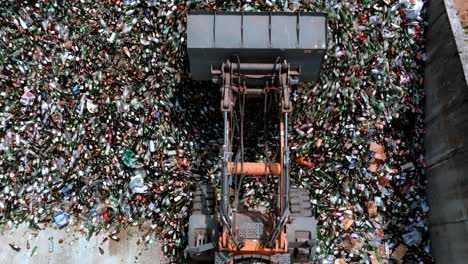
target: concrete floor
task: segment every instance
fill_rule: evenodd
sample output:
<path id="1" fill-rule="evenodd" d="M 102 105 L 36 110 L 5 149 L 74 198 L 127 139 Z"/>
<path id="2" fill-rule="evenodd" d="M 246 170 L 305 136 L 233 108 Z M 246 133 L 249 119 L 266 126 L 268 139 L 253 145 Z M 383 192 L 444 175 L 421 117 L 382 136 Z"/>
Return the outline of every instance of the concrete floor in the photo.
<path id="1" fill-rule="evenodd" d="M 29 229 L 25 226 L 22 226 L 17 229 L 4 231 L 3 235 L 0 235 L 0 257 L 1 263 L 18 263 L 25 264 L 32 263 L 36 264 L 47 263 L 137 263 L 165 263 L 161 252 L 159 243 L 154 243 L 147 245 L 143 243 L 137 243 L 139 234 L 136 229 L 132 229 L 122 230 L 119 235 L 120 241 L 118 242 L 109 239 L 102 243 L 107 236 L 105 232 L 93 237 L 88 241 L 85 238 L 79 231 L 73 231 L 65 228 L 61 230 L 57 230 L 50 228 L 37 232 Z M 53 252 L 49 252 L 49 237 L 52 237 L 54 246 Z M 14 244 L 22 249 L 18 252 L 12 249 L 8 244 Z M 30 256 L 35 246 L 37 246 L 37 254 Z M 104 255 L 100 253 L 99 246 L 104 251 Z M 30 244 L 30 249 L 27 249 L 27 240 Z M 132 236 L 127 235 L 127 231 L 130 231 Z"/>

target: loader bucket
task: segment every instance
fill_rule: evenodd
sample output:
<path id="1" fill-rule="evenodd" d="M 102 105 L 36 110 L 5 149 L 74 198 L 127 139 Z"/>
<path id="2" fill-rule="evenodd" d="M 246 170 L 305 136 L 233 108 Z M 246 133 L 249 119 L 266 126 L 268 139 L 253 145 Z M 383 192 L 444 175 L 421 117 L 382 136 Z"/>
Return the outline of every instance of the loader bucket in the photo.
<path id="1" fill-rule="evenodd" d="M 325 13 L 284 13 L 280 12 L 270 13 L 257 12 L 253 13 L 227 12 L 190 12 L 187 17 L 187 44 L 192 80 L 211 80 L 212 76 L 211 69 L 220 67 L 223 62 L 229 60 L 233 63 L 274 63 L 278 59 L 284 60 L 300 69 L 300 81 L 316 81 L 319 77 L 320 69 L 327 46 L 327 17 Z"/>

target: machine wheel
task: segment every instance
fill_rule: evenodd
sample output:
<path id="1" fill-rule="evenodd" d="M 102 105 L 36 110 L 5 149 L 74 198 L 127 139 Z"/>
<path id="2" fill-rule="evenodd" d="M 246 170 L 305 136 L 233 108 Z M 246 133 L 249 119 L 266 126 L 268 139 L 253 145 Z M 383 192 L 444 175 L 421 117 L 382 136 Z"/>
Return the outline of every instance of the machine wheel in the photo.
<path id="1" fill-rule="evenodd" d="M 199 214 L 210 215 L 215 213 L 215 187 L 212 185 L 207 185 L 197 184 L 194 196 L 192 210 L 192 214 Z"/>
<path id="2" fill-rule="evenodd" d="M 290 190 L 290 208 L 291 216 L 294 217 L 311 217 L 312 215 L 312 208 L 310 200 L 309 192 L 307 190 L 294 187 L 293 186 Z"/>
<path id="3" fill-rule="evenodd" d="M 188 249 L 200 246 L 197 242 L 197 237 L 200 232 L 204 233 L 206 236 L 204 239 L 206 244 L 212 242 L 217 243 L 218 229 L 218 222 L 216 212 L 216 202 L 215 187 L 212 185 L 205 185 L 197 182 L 196 188 L 192 202 L 192 211 L 189 219 L 188 244 Z M 214 257 L 214 250 L 209 250 L 199 253 L 188 253 L 189 255 L 188 263 L 196 264 L 207 263 L 213 263 Z"/>
<path id="4" fill-rule="evenodd" d="M 290 187 L 290 209 L 292 220 L 292 225 L 289 227 L 295 230 L 295 231 L 288 235 L 292 241 L 297 241 L 295 235 L 297 235 L 296 230 L 298 231 L 301 230 L 311 232 L 315 232 L 315 219 L 313 219 L 312 205 L 310 201 L 310 197 L 309 193 L 306 189 L 302 189 L 295 187 Z M 310 248 L 290 248 L 289 251 L 291 259 L 291 264 L 296 263 L 312 263 L 313 255 L 314 257 L 315 247 Z M 312 234 L 312 237 L 316 237 L 316 234 Z"/>

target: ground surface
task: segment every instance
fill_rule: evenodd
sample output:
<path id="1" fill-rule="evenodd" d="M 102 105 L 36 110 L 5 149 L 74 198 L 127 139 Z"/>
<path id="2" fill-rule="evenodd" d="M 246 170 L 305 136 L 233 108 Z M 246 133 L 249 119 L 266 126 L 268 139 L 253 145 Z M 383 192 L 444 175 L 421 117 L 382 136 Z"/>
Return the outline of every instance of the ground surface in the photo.
<path id="1" fill-rule="evenodd" d="M 86 241 L 83 235 L 77 232 L 68 232 L 65 230 L 56 230 L 49 228 L 40 232 L 34 237 L 35 232 L 28 230 L 25 226 L 16 230 L 6 231 L 0 237 L 0 257 L 1 263 L 18 263 L 25 264 L 32 263 L 36 264 L 45 263 L 78 263 L 82 264 L 87 263 L 164 263 L 159 245 L 155 243 L 146 246 L 142 243 L 137 244 L 137 235 L 129 236 L 126 231 L 122 231 L 119 235 L 121 240 L 118 243 L 110 239 L 101 244 L 101 242 L 107 237 L 106 233 L 91 237 L 90 241 Z M 53 237 L 54 251 L 49 253 L 49 237 Z M 10 248 L 9 243 L 14 244 L 22 249 L 18 252 Z M 37 254 L 30 256 L 35 246 L 37 246 Z M 99 246 L 104 251 L 104 255 L 100 253 Z M 27 249 L 27 240 L 30 244 L 30 249 Z M 64 239 L 62 243 L 58 243 L 60 239 Z M 136 230 L 132 233 L 136 234 Z"/>

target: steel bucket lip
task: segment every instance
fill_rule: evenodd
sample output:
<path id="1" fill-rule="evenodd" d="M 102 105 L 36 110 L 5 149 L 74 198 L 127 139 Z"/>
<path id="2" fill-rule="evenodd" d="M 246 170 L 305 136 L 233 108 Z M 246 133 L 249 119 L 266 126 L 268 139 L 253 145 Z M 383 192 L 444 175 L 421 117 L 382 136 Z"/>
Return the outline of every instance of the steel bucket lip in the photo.
<path id="1" fill-rule="evenodd" d="M 235 54 L 239 56 L 242 62 L 249 63 L 273 63 L 275 58 L 280 57 L 301 69 L 300 80 L 314 82 L 320 78 L 320 67 L 324 60 L 329 45 L 328 22 L 328 14 L 323 12 L 255 12 L 233 11 L 188 11 L 187 16 L 187 51 L 190 67 L 190 77 L 194 80 L 213 80 L 211 69 L 220 65 Z M 226 23 L 233 23 L 231 29 L 226 30 Z M 285 23 L 283 28 L 281 20 Z"/>
<path id="2" fill-rule="evenodd" d="M 226 15 L 242 15 L 246 16 L 257 15 L 266 16 L 270 15 L 289 16 L 304 16 L 302 15 L 309 16 L 317 16 L 328 17 L 328 13 L 322 12 L 287 12 L 283 11 L 267 12 L 259 12 L 231 11 L 190 11 L 186 14 L 189 15 L 209 15 L 213 14 Z"/>

